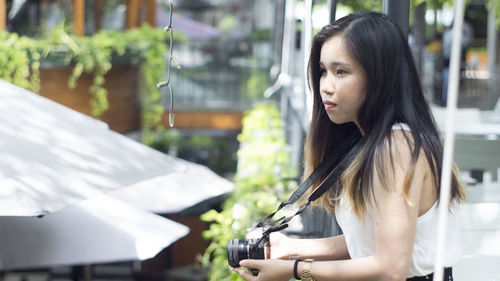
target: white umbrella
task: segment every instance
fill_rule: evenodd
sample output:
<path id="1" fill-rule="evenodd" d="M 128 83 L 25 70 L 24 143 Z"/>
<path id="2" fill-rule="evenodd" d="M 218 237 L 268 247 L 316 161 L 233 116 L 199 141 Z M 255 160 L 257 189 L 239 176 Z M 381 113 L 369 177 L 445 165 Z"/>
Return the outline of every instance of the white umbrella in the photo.
<path id="1" fill-rule="evenodd" d="M 185 161 L 182 161 L 182 168 L 178 172 L 159 177 L 147 182 L 140 182 L 136 184 L 110 192 L 108 196 L 118 199 L 136 207 L 149 211 L 160 214 L 176 213 L 186 208 L 208 199 L 216 197 L 227 193 L 233 191 L 233 183 L 219 176 L 206 167 L 201 165 Z"/>
<path id="2" fill-rule="evenodd" d="M 109 130 L 105 124 L 12 84 L 0 80 L 0 216 L 34 216 L 47 214 L 100 193 L 123 187 L 177 171 L 185 166 L 176 159 L 146 146 L 120 134 Z"/>
<path id="3" fill-rule="evenodd" d="M 40 218 L 32 217 L 0 217 L 0 270 L 8 270 L 78 264 L 91 264 L 133 260 L 143 260 L 153 257 L 160 251 L 189 232 L 187 227 L 146 211 L 133 208 L 120 201 L 102 195 L 97 197 L 66 208 L 58 212 Z"/>

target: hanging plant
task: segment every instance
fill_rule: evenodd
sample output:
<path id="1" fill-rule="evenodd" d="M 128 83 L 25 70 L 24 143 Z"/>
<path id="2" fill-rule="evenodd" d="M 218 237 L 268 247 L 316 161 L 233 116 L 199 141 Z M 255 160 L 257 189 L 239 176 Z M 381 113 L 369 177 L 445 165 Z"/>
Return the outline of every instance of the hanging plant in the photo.
<path id="1" fill-rule="evenodd" d="M 39 88 L 39 73 L 40 61 L 39 44 L 26 37 L 21 37 L 14 33 L 9 33 L 4 31 L 0 33 L 0 78 L 14 84 L 32 91 L 38 92 Z"/>
<path id="2" fill-rule="evenodd" d="M 79 78 L 84 72 L 93 74 L 93 82 L 88 91 L 92 96 L 90 103 L 92 117 L 99 118 L 108 109 L 109 105 L 106 88 L 104 86 L 106 75 L 112 67 L 113 60 L 127 61 L 133 64 L 140 64 L 143 84 L 140 90 L 142 128 L 145 133 L 161 127 L 163 111 L 161 94 L 155 84 L 163 79 L 165 67 L 164 55 L 167 51 L 166 34 L 160 29 L 145 24 L 138 28 L 126 31 L 104 30 L 90 36 L 77 37 L 72 35 L 64 23 L 60 23 L 52 30 L 51 34 L 43 38 L 36 39 L 19 36 L 14 33 L 0 32 L 0 78 L 37 93 L 40 88 L 39 68 L 41 63 L 56 65 L 74 65 L 73 69 L 67 84 L 70 89 L 76 87 Z M 180 41 L 184 41 L 186 36 L 176 33 L 175 38 Z"/>

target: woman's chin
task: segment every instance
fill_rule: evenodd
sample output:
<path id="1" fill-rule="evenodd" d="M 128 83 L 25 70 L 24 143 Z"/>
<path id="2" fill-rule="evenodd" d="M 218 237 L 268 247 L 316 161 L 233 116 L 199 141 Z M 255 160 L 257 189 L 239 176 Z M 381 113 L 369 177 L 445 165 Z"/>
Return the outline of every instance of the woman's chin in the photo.
<path id="1" fill-rule="evenodd" d="M 331 122 L 335 123 L 335 124 L 339 125 L 350 122 L 351 121 L 344 120 L 335 116 L 334 116 L 330 114 L 328 114 L 328 116 Z"/>

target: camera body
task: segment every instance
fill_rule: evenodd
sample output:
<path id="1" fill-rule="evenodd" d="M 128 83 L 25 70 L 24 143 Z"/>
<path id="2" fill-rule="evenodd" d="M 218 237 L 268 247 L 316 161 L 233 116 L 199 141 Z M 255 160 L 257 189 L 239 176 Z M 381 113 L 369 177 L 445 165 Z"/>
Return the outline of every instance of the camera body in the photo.
<path id="1" fill-rule="evenodd" d="M 262 227 L 261 227 L 251 229 L 245 236 L 245 239 L 233 239 L 229 240 L 228 245 L 228 262 L 231 267 L 239 267 L 239 261 L 246 259 L 269 259 L 269 245 L 268 236 L 263 237 L 264 231 Z"/>

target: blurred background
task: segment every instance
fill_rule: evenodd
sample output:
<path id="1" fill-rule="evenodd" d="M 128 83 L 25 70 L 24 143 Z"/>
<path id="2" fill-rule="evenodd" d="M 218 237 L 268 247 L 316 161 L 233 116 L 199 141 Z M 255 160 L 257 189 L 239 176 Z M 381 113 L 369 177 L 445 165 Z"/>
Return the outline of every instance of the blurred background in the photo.
<path id="1" fill-rule="evenodd" d="M 18 86 L 103 122 L 109 129 L 172 157 L 207 167 L 211 171 L 197 171 L 177 181 L 187 183 L 175 190 L 157 183 L 157 189 L 142 190 L 151 197 L 139 199 L 139 195 L 115 195 L 130 204 L 188 227 L 190 232 L 148 258 L 117 257 L 103 261 L 95 251 L 95 262 L 88 258 L 85 263 L 47 262 L 42 266 L 19 265 L 9 267 L 0 253 L 0 279 L 5 280 L 237 280 L 226 264 L 226 246 L 229 239 L 243 237 L 247 228 L 276 208 L 297 186 L 301 170 L 303 140 L 308 126 L 311 101 L 305 81 L 305 72 L 311 37 L 324 25 L 351 12 L 364 10 L 385 12 L 396 19 L 406 34 L 428 99 L 441 132 L 444 128 L 452 24 L 454 20 L 453 1 L 447 0 L 350 0 L 5 0 L 0 0 L 0 79 Z M 500 138 L 500 51 L 499 47 L 500 3 L 495 0 L 469 0 L 466 5 L 461 56 L 455 158 L 469 193 L 461 213 L 463 217 L 462 237 L 465 256 L 455 271 L 456 280 L 500 280 Z M 340 234 L 335 219 L 318 210 L 310 210 L 289 227 L 289 234 L 304 237 L 318 237 Z M 194 197 L 198 198 L 177 207 L 152 208 L 168 199 L 173 202 Z M 169 112 L 172 107 L 175 114 L 174 127 L 169 127 Z M 211 192 L 199 197 L 202 183 Z M 159 81 L 169 81 L 168 87 L 156 88 Z M 110 244 L 117 243 L 112 236 L 106 237 Z M 4 244 L 10 244 L 5 235 L 0 237 Z"/>

